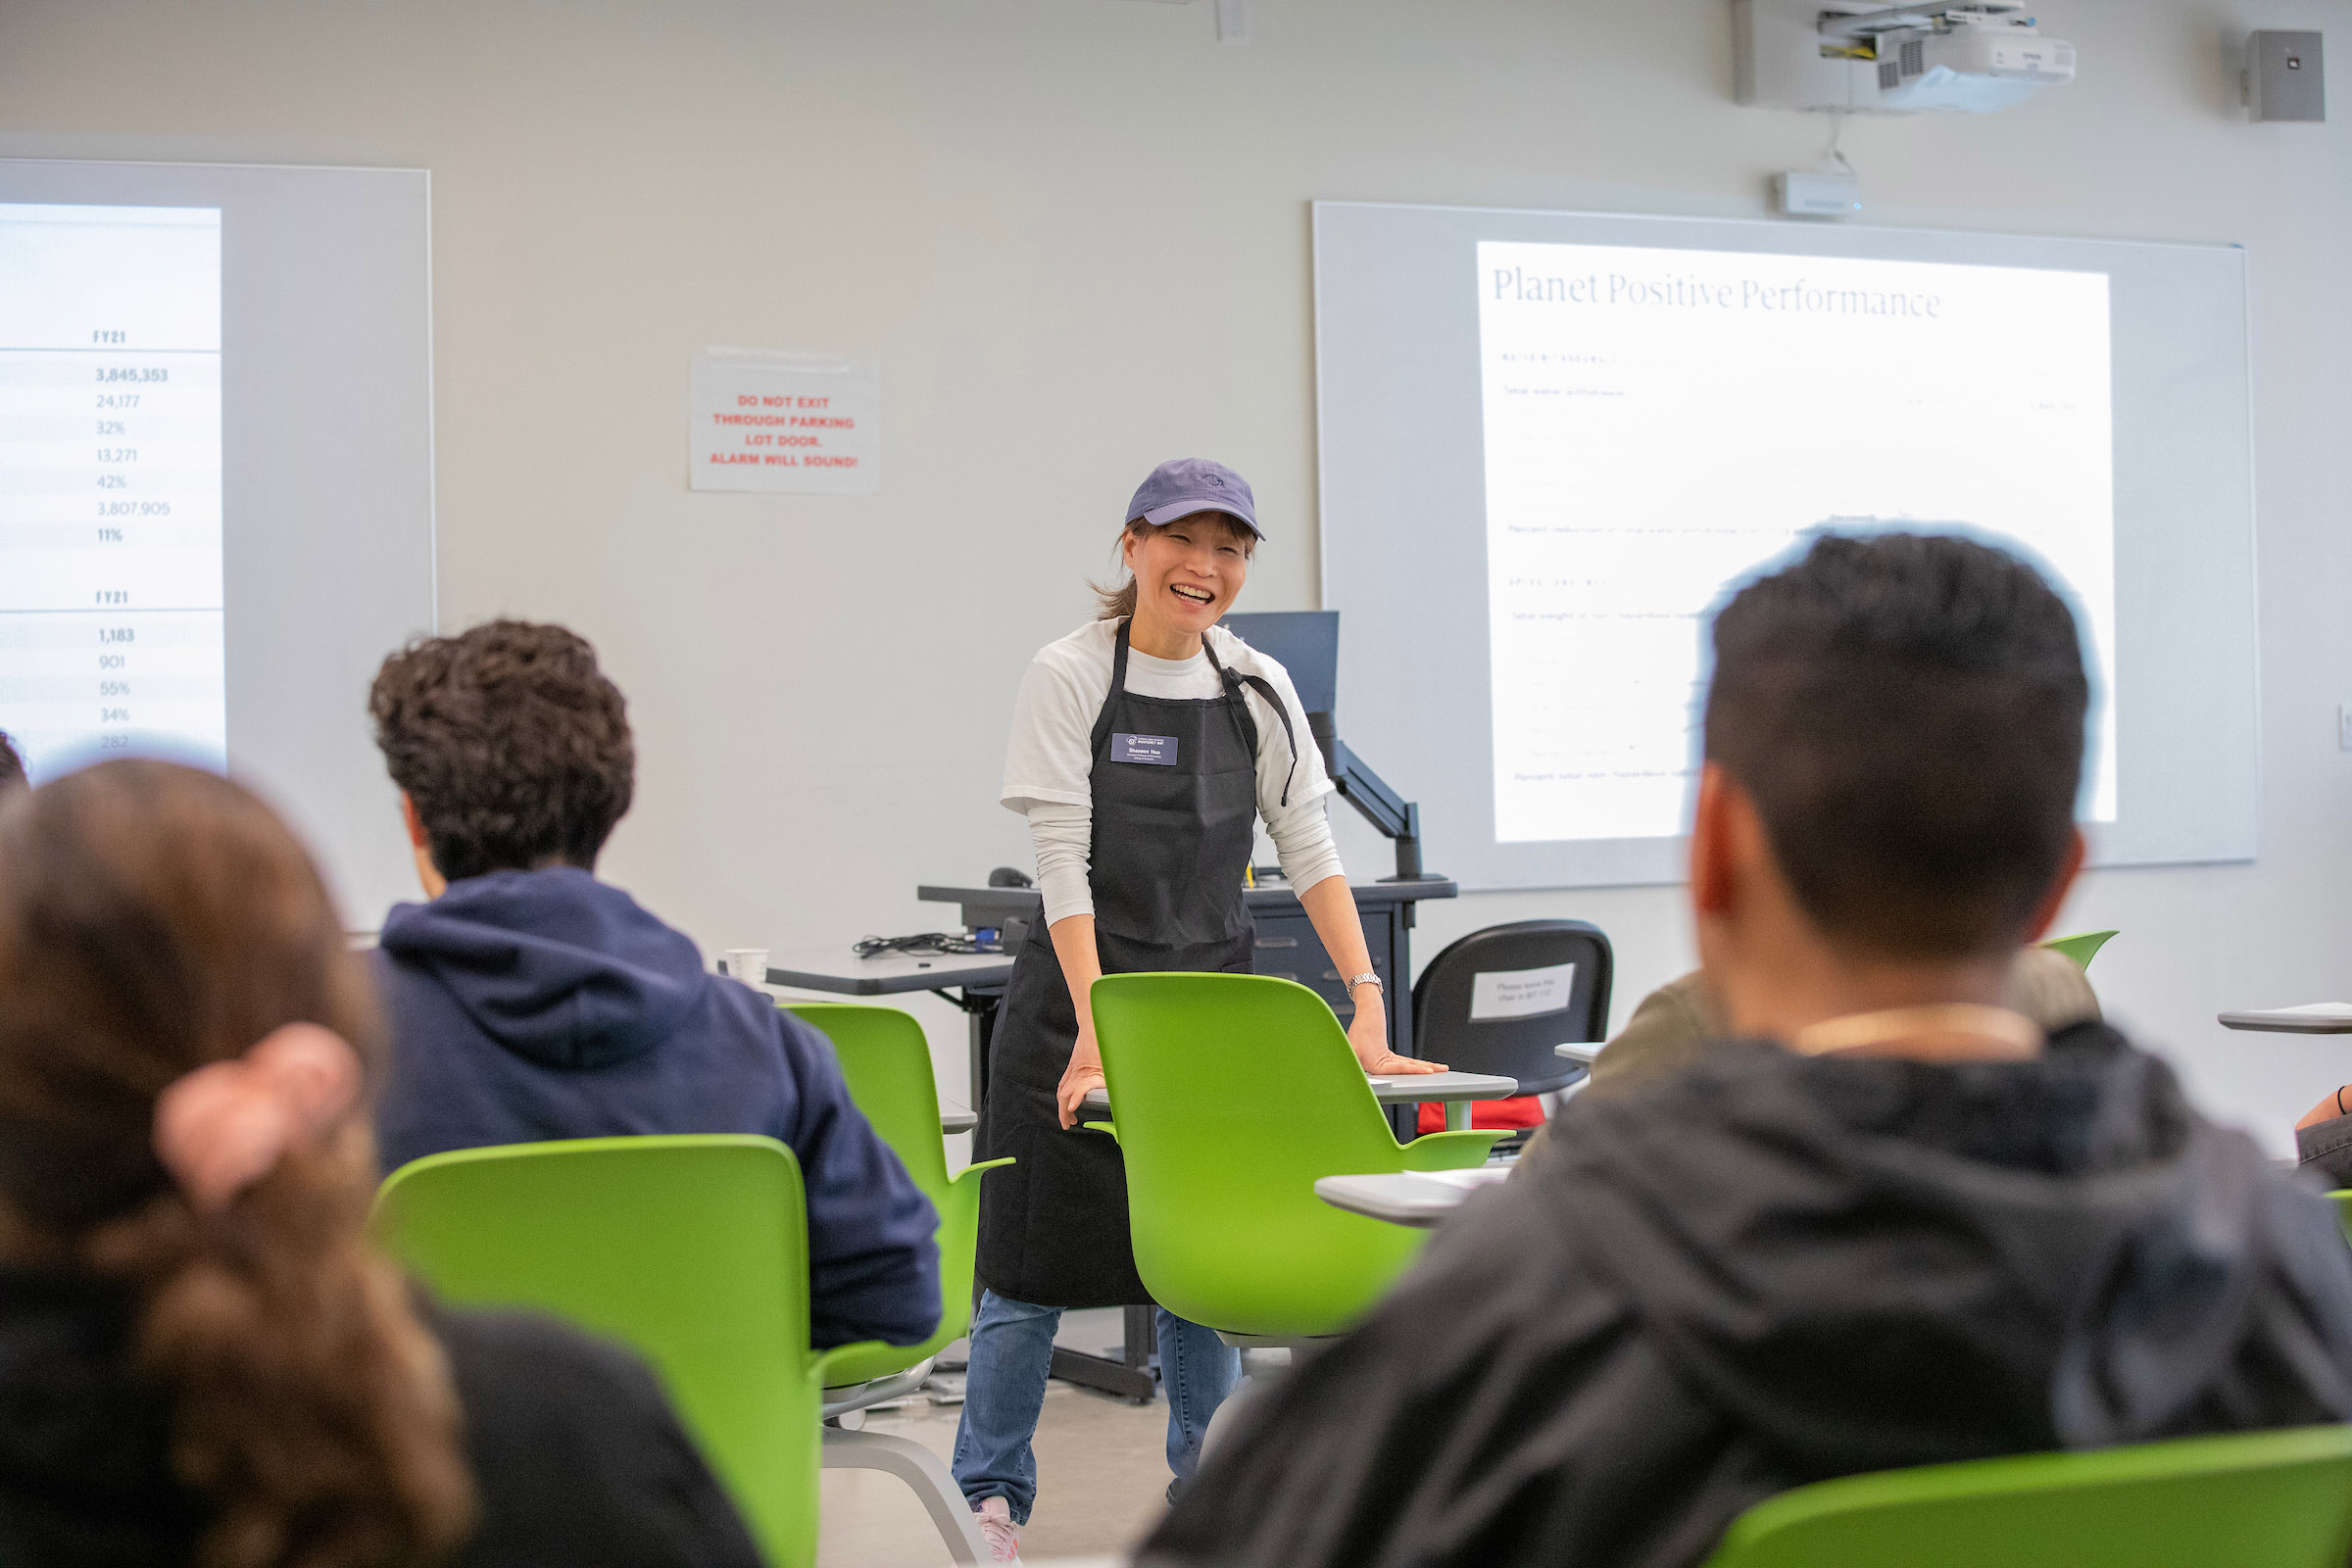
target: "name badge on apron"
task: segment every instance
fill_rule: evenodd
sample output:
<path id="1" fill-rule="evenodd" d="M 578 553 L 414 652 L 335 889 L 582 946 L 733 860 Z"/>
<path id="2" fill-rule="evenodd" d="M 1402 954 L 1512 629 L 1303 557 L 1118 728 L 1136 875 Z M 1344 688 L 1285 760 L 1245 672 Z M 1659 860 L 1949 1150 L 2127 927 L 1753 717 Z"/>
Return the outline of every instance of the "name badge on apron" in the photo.
<path id="1" fill-rule="evenodd" d="M 1113 761 L 1172 766 L 1177 764 L 1178 741 L 1176 737 L 1114 732 L 1110 737 L 1109 760 Z"/>

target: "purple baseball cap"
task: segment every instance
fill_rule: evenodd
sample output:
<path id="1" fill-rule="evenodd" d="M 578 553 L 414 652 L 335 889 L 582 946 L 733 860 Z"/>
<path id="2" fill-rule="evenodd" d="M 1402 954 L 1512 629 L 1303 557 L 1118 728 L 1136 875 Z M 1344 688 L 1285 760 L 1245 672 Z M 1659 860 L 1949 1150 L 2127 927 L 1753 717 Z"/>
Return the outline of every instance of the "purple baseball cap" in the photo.
<path id="1" fill-rule="evenodd" d="M 1143 482 L 1133 496 L 1126 517 L 1161 527 L 1180 517 L 1201 512 L 1218 512 L 1237 519 L 1261 541 L 1266 537 L 1254 517 L 1254 503 L 1250 487 L 1239 474 L 1220 464 L 1204 459 L 1177 459 L 1160 464 Z"/>

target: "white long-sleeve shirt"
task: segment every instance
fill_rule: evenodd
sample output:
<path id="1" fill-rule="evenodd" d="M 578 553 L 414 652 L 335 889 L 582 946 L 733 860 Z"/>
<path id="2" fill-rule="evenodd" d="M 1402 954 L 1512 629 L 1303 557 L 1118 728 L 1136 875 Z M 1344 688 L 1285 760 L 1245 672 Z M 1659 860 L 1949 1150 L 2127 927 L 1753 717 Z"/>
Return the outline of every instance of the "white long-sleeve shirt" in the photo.
<path id="1" fill-rule="evenodd" d="M 1091 786 L 1093 726 L 1108 695 L 1117 623 L 1100 619 L 1042 649 L 1025 673 L 1016 700 L 1001 802 L 1029 820 L 1047 924 L 1094 911 L 1089 881 L 1093 805 Z M 1257 732 L 1256 784 L 1258 808 L 1287 879 L 1300 894 L 1342 869 L 1326 814 L 1326 798 L 1334 791 L 1291 680 L 1282 666 L 1219 626 L 1206 633 L 1225 668 L 1265 678 L 1282 697 L 1298 749 L 1295 760 L 1283 726 L 1260 693 L 1244 688 Z M 1181 662 L 1157 659 L 1130 649 L 1125 688 L 1138 695 L 1176 700 L 1214 699 L 1223 692 L 1204 653 Z"/>

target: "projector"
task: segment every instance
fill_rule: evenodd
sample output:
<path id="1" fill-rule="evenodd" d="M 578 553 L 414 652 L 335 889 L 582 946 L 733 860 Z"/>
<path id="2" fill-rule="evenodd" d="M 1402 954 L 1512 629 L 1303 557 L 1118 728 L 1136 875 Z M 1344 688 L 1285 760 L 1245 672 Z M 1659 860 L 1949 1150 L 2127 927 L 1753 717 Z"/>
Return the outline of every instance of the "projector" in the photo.
<path id="1" fill-rule="evenodd" d="M 1983 113 L 2010 107 L 2045 87 L 2071 83 L 2075 74 L 2075 50 L 2070 43 L 2040 35 L 2033 18 L 2005 19 L 1983 7 L 1955 8 L 1942 14 L 1942 28 L 1879 34 L 1874 41 L 1880 108 L 1894 112 L 1939 110 Z"/>
<path id="2" fill-rule="evenodd" d="M 1888 7 L 1872 0 L 1734 0 L 1736 97 L 1742 104 L 1802 109 L 1903 114 L 1928 111 L 1985 113 L 2012 106 L 2047 87 L 2067 84 L 2075 75 L 2075 47 L 2040 33 L 2036 20 L 2017 4 L 1987 3 Z"/>

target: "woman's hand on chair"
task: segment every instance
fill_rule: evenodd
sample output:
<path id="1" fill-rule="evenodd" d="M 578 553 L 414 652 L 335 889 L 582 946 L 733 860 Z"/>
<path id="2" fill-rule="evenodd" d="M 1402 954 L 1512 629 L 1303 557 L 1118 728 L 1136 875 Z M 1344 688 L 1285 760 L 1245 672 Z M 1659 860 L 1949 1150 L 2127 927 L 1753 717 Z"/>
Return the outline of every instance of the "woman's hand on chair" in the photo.
<path id="1" fill-rule="evenodd" d="M 1090 1092 L 1106 1087 L 1098 1048 L 1091 1028 L 1082 1026 L 1068 1064 L 1055 1090 L 1060 1126 L 1066 1130 L 1075 1126 L 1084 1114 L 1083 1102 Z"/>

